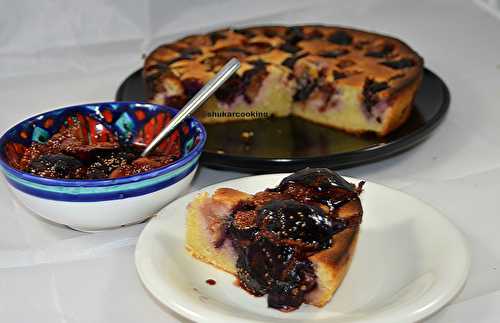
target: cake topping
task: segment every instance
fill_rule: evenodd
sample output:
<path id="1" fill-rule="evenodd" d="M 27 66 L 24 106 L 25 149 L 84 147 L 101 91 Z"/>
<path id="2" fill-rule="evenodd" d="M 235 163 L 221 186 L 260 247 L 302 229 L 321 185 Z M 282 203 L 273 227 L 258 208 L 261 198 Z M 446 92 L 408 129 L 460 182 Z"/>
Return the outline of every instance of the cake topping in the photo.
<path id="1" fill-rule="evenodd" d="M 188 97 L 192 97 L 193 96 L 203 87 L 203 83 L 199 80 L 194 78 L 187 78 L 183 80 L 182 79 L 182 84 L 185 90 L 185 92 Z"/>
<path id="2" fill-rule="evenodd" d="M 362 182 L 356 187 L 348 182 L 335 172 L 326 168 L 306 168 L 295 173 L 283 179 L 281 183 L 274 189 L 270 190 L 277 191 L 290 196 L 297 200 L 308 203 L 319 203 L 328 207 L 330 211 L 334 213 L 338 208 L 352 200 L 357 198 L 362 189 L 364 182 Z M 356 221 L 353 217 L 351 220 Z"/>
<path id="3" fill-rule="evenodd" d="M 334 79 L 337 80 L 347 77 L 347 74 L 344 72 L 339 72 L 341 71 L 334 70 L 333 73 Z"/>
<path id="4" fill-rule="evenodd" d="M 251 31 L 252 30 L 246 29 L 234 29 L 233 31 L 236 33 L 240 34 L 249 38 L 256 36 L 256 33 Z M 270 37 L 272 37 L 271 35 Z"/>
<path id="5" fill-rule="evenodd" d="M 353 37 L 345 31 L 340 30 L 335 32 L 327 39 L 331 42 L 335 44 L 342 45 L 349 45 L 352 43 Z"/>
<path id="6" fill-rule="evenodd" d="M 366 56 L 379 58 L 383 58 L 388 56 L 392 53 L 394 49 L 394 45 L 392 44 L 384 44 L 382 47 L 382 48 L 371 50 L 366 53 Z"/>
<path id="7" fill-rule="evenodd" d="M 355 62 L 351 60 L 345 59 L 346 60 L 342 60 L 337 63 L 336 66 L 337 67 L 341 69 L 345 69 L 347 68 L 355 65 Z"/>
<path id="8" fill-rule="evenodd" d="M 266 69 L 266 65 L 263 61 L 259 60 L 254 62 L 254 67 L 251 69 L 244 72 L 242 78 L 244 89 L 244 99 L 250 104 L 257 96 L 261 86 L 262 86 L 264 80 L 267 76 L 269 74 Z"/>
<path id="9" fill-rule="evenodd" d="M 272 287 L 274 282 L 282 279 L 291 278 L 296 281 L 296 277 L 286 277 L 290 276 L 285 270 L 289 267 L 293 267 L 295 260 L 295 251 L 293 247 L 276 245 L 265 238 L 260 238 L 247 246 L 239 248 L 239 256 L 236 265 L 238 269 L 238 277 L 243 288 L 256 296 L 261 296 L 269 292 Z"/>
<path id="10" fill-rule="evenodd" d="M 288 29 L 285 34 L 287 43 L 293 44 L 294 45 L 305 38 L 305 36 L 303 30 L 300 26 L 293 26 L 289 28 Z"/>
<path id="11" fill-rule="evenodd" d="M 305 295 L 317 286 L 316 277 L 313 266 L 309 260 L 296 260 L 279 280 L 275 280 L 271 288 L 268 293 L 268 303 L 269 307 L 275 308 L 285 312 L 292 311 L 298 308 L 304 301 Z"/>
<path id="12" fill-rule="evenodd" d="M 285 43 L 279 48 L 282 50 L 289 53 L 294 54 L 300 51 L 301 49 L 298 47 L 290 43 Z"/>
<path id="13" fill-rule="evenodd" d="M 290 175 L 284 178 L 279 185 L 278 188 L 282 188 L 287 185 L 295 183 L 310 187 L 316 187 L 318 191 L 326 191 L 333 188 L 341 188 L 350 191 L 354 191 L 355 188 L 354 185 L 348 182 L 341 176 L 335 172 L 327 168 L 305 168 Z"/>
<path id="14" fill-rule="evenodd" d="M 196 47 L 187 47 L 189 48 L 182 49 L 180 53 L 180 56 L 184 59 L 189 59 L 195 57 L 193 56 L 201 55 L 202 53 L 201 49 Z"/>
<path id="15" fill-rule="evenodd" d="M 273 308 L 279 309 L 283 311 L 290 311 L 296 309 L 303 303 L 305 294 L 316 287 L 316 277 L 311 262 L 307 260 L 298 260 L 297 253 L 293 248 L 286 246 L 280 246 L 273 244 L 268 240 L 264 238 L 259 240 L 242 250 L 237 262 L 238 274 L 241 286 L 251 293 L 256 296 L 260 296 L 268 294 L 268 305 Z"/>
<path id="16" fill-rule="evenodd" d="M 242 79 L 237 75 L 233 75 L 214 93 L 217 99 L 228 104 L 232 103 L 244 90 L 244 85 Z"/>
<path id="17" fill-rule="evenodd" d="M 325 249 L 331 245 L 331 237 L 336 233 L 345 229 L 345 222 L 339 219 L 334 219 L 324 213 L 322 209 L 316 206 L 304 204 L 293 200 L 275 200 L 263 206 L 258 210 L 257 225 L 260 229 L 263 235 L 278 244 L 284 242 L 288 245 L 296 246 L 308 251 Z"/>
<path id="18" fill-rule="evenodd" d="M 394 61 L 386 61 L 381 63 L 381 64 L 389 67 L 395 69 L 400 69 L 412 67 L 416 64 L 415 63 L 413 60 L 405 58 L 402 59 Z"/>
<path id="19" fill-rule="evenodd" d="M 389 88 L 388 82 L 379 82 L 372 79 L 366 79 L 363 89 L 364 102 L 364 106 L 369 116 L 373 115 L 372 114 L 372 107 L 379 102 L 379 98 L 377 93 Z"/>
<path id="20" fill-rule="evenodd" d="M 209 34 L 210 38 L 212 42 L 212 44 L 214 44 L 220 39 L 226 39 L 227 37 L 223 33 L 219 32 L 213 32 Z"/>
<path id="21" fill-rule="evenodd" d="M 388 83 L 386 82 L 378 82 L 371 79 L 367 79 L 365 87 L 366 91 L 373 94 L 384 90 L 388 88 L 389 88 Z"/>
<path id="22" fill-rule="evenodd" d="M 272 38 L 276 36 L 277 36 L 277 32 L 275 30 L 269 29 L 264 29 L 263 34 L 267 37 Z"/>
<path id="23" fill-rule="evenodd" d="M 310 78 L 307 74 L 304 74 L 303 76 L 297 79 L 297 90 L 293 98 L 294 101 L 303 101 L 307 100 L 317 85 L 317 80 L 315 79 Z"/>
<path id="24" fill-rule="evenodd" d="M 345 49 L 343 49 L 341 50 L 323 51 L 319 52 L 318 55 L 323 57 L 332 58 L 336 58 L 345 55 L 349 53 L 349 51 Z"/>
<path id="25" fill-rule="evenodd" d="M 285 59 L 282 63 L 282 65 L 287 67 L 291 69 L 293 69 L 295 64 L 299 59 L 304 57 L 308 55 L 308 53 L 301 53 L 301 54 L 293 56 L 291 56 Z"/>

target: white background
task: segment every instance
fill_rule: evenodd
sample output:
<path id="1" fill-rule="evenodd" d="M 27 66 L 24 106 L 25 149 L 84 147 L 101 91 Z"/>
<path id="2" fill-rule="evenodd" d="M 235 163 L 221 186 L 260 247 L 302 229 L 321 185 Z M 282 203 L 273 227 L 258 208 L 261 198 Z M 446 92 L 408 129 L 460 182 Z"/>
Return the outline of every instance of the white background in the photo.
<path id="1" fill-rule="evenodd" d="M 141 56 L 162 42 L 195 32 L 205 32 L 218 27 L 273 23 L 319 23 L 344 25 L 386 33 L 404 39 L 425 58 L 425 65 L 443 78 L 450 88 L 452 99 L 449 113 L 444 122 L 427 141 L 411 150 L 388 160 L 364 166 L 343 170 L 343 174 L 378 182 L 407 192 L 429 203 L 446 215 L 465 233 L 472 255 L 472 267 L 466 286 L 453 303 L 428 321 L 433 322 L 497 322 L 500 312 L 500 129 L 500 20 L 472 1 L 411 1 L 383 0 L 319 1 L 235 0 L 131 1 L 15 1 L 0 0 L 0 131 L 33 114 L 71 104 L 112 100 L 121 81 L 142 64 Z M 26 210 L 12 197 L 3 178 L 0 188 L 0 322 L 76 323 L 85 322 L 167 322 L 184 320 L 155 302 L 139 283 L 133 262 L 133 248 L 142 225 L 116 231 L 87 235 L 43 221 Z M 226 179 L 247 175 L 201 168 L 194 183 L 193 190 Z"/>

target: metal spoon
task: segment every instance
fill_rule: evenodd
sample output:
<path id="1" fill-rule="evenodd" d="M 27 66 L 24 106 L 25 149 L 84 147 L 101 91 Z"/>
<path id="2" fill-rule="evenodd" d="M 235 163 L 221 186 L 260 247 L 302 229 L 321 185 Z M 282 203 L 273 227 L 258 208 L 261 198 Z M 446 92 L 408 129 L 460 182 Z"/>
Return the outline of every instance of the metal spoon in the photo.
<path id="1" fill-rule="evenodd" d="M 169 123 L 151 142 L 144 150 L 141 154 L 142 157 L 146 156 L 155 148 L 157 144 L 174 130 L 181 122 L 195 111 L 219 88 L 229 77 L 239 69 L 240 63 L 236 58 L 232 58 L 229 62 L 225 64 L 219 72 L 202 87 L 174 117 Z"/>

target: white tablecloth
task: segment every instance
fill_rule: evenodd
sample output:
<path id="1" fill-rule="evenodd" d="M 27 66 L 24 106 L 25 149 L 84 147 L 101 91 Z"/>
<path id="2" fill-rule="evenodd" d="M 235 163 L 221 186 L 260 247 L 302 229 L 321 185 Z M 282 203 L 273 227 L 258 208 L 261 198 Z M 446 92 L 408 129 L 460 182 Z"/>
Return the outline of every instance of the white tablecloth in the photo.
<path id="1" fill-rule="evenodd" d="M 27 1 L 14 2 L 0 1 L 0 101 L 1 107 L 0 130 L 4 130 L 26 117 L 39 112 L 70 104 L 112 100 L 119 83 L 142 64 L 141 55 L 163 41 L 177 38 L 182 35 L 227 26 L 274 23 L 320 23 L 345 25 L 392 34 L 405 40 L 425 58 L 426 66 L 442 77 L 450 88 L 452 99 L 449 113 L 443 123 L 428 140 L 411 150 L 387 160 L 341 171 L 343 174 L 384 184 L 409 193 L 431 204 L 452 220 L 466 236 L 472 256 L 472 267 L 465 287 L 449 306 L 428 320 L 432 322 L 497 322 L 500 313 L 500 262 L 500 199 L 498 195 L 500 184 L 500 20 L 471 1 L 399 1 L 395 0 L 315 1 L 242 0 L 210 1 L 191 0 L 158 2 L 108 1 L 65 2 L 56 0 L 41 2 Z M 0 322 L 76 323 L 85 322 L 175 322 L 184 320 L 159 304 L 144 290 L 135 271 L 133 256 L 134 245 L 143 225 L 94 234 L 84 234 L 45 221 L 26 210 L 12 197 L 3 178 L 0 187 Z M 247 175 L 201 168 L 194 182 L 193 190 L 228 179 Z"/>

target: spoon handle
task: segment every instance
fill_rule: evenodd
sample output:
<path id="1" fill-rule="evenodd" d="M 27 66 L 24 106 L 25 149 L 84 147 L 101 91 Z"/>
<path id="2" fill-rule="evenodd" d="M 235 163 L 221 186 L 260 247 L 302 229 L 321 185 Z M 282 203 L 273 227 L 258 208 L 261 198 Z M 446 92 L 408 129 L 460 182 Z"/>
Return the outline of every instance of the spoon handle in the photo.
<path id="1" fill-rule="evenodd" d="M 236 58 L 232 58 L 229 62 L 224 65 L 219 72 L 202 87 L 174 117 L 169 123 L 152 141 L 141 154 L 143 157 L 147 155 L 155 148 L 157 144 L 169 134 L 186 118 L 196 110 L 240 67 L 240 63 Z"/>

